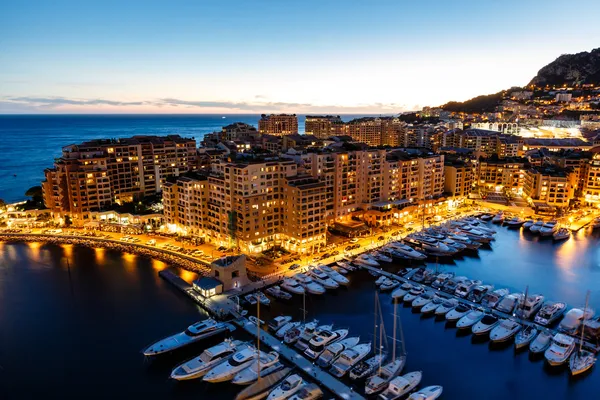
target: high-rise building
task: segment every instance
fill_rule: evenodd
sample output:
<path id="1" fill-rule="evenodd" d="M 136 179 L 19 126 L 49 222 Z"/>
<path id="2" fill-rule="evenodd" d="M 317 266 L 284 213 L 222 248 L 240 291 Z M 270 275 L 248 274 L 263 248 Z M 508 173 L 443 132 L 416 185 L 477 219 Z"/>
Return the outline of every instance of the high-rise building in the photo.
<path id="1" fill-rule="evenodd" d="M 575 172 L 569 169 L 565 169 L 558 167 L 551 167 L 547 166 L 543 167 L 530 168 L 525 174 L 524 187 L 523 192 L 526 198 L 530 199 L 535 207 L 538 211 L 547 209 L 552 207 L 559 208 L 565 208 L 569 206 L 570 202 L 574 197 L 577 181 L 577 177 Z"/>
<path id="2" fill-rule="evenodd" d="M 526 159 L 515 158 L 511 159 L 499 159 L 495 157 L 494 158 L 484 159 L 479 162 L 477 168 L 477 185 L 491 190 L 498 191 L 504 189 L 509 190 L 514 193 L 520 194 L 523 190 L 524 182 Z"/>
<path id="3" fill-rule="evenodd" d="M 333 136 L 346 135 L 346 126 L 339 116 L 333 116 L 329 115 L 325 116 L 311 116 L 307 115 L 305 121 L 305 134 L 312 135 L 320 139 L 325 139 Z"/>
<path id="4" fill-rule="evenodd" d="M 474 165 L 469 161 L 455 160 L 457 161 L 449 161 L 444 164 L 444 173 L 445 177 L 444 182 L 444 187 L 445 191 L 454 197 L 468 197 L 472 190 L 476 180 L 475 171 L 476 171 Z"/>
<path id="5" fill-rule="evenodd" d="M 268 134 L 278 136 L 283 136 L 298 133 L 298 120 L 296 114 L 277 114 L 265 115 L 264 113 L 259 121 L 259 133 L 264 134 Z"/>
<path id="6" fill-rule="evenodd" d="M 400 136 L 403 134 L 406 123 L 395 117 L 365 117 L 352 120 L 347 123 L 347 133 L 353 140 L 364 143 L 370 146 L 398 146 L 400 142 Z"/>

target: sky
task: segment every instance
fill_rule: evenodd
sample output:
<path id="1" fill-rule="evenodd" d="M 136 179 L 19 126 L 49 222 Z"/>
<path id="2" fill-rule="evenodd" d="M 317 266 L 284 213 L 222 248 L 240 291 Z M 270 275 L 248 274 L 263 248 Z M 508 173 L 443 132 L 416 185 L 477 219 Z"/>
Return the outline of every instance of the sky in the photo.
<path id="1" fill-rule="evenodd" d="M 600 2 L 543 0 L 371 1 L 274 1 L 222 0 L 218 1 L 88 0 L 0 0 L 0 113 L 252 113 L 275 112 L 317 113 L 397 113 L 469 98 L 527 84 L 539 69 L 562 54 L 587 51 L 600 46 Z"/>

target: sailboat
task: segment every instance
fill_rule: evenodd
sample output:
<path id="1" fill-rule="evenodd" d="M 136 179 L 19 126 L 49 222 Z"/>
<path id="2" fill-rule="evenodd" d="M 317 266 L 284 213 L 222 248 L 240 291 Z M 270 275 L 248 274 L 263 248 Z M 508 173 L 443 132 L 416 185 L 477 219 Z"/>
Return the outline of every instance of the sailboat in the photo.
<path id="1" fill-rule="evenodd" d="M 584 326 L 581 326 L 581 335 L 580 340 L 579 347 L 578 351 L 572 354 L 570 358 L 569 365 L 570 371 L 573 376 L 583 373 L 592 368 L 596 361 L 595 355 L 591 352 L 583 349 Z M 588 307 L 589 296 L 590 292 L 588 290 L 586 297 L 585 311 Z"/>
<path id="2" fill-rule="evenodd" d="M 394 303 L 393 348 L 392 360 L 384 365 L 380 365 L 376 374 L 367 379 L 365 387 L 365 393 L 368 395 L 373 395 L 383 390 L 388 386 L 390 381 L 400 374 L 406 363 L 406 354 L 404 346 L 404 340 L 401 325 L 400 327 L 402 346 L 402 355 L 396 358 L 396 335 L 397 317 L 396 310 L 398 304 Z M 380 333 L 383 329 L 383 319 L 381 314 L 381 322 Z M 380 339 L 380 348 L 382 347 Z"/>

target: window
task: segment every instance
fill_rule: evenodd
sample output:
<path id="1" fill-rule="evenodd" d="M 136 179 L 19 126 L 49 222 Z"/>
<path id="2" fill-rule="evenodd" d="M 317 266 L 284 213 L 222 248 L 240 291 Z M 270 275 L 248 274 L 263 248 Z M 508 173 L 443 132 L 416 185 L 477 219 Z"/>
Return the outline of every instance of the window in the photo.
<path id="1" fill-rule="evenodd" d="M 239 276 L 239 271 L 233 271 L 232 274 L 232 279 L 234 278 L 238 278 Z"/>

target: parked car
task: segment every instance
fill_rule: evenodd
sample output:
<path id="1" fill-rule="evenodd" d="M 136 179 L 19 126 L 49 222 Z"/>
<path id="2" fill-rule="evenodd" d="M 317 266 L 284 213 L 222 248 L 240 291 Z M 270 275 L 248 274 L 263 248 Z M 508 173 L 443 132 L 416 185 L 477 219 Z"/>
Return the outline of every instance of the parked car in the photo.
<path id="1" fill-rule="evenodd" d="M 352 243 L 356 243 L 360 240 L 357 238 L 353 238 L 348 242 Z"/>

